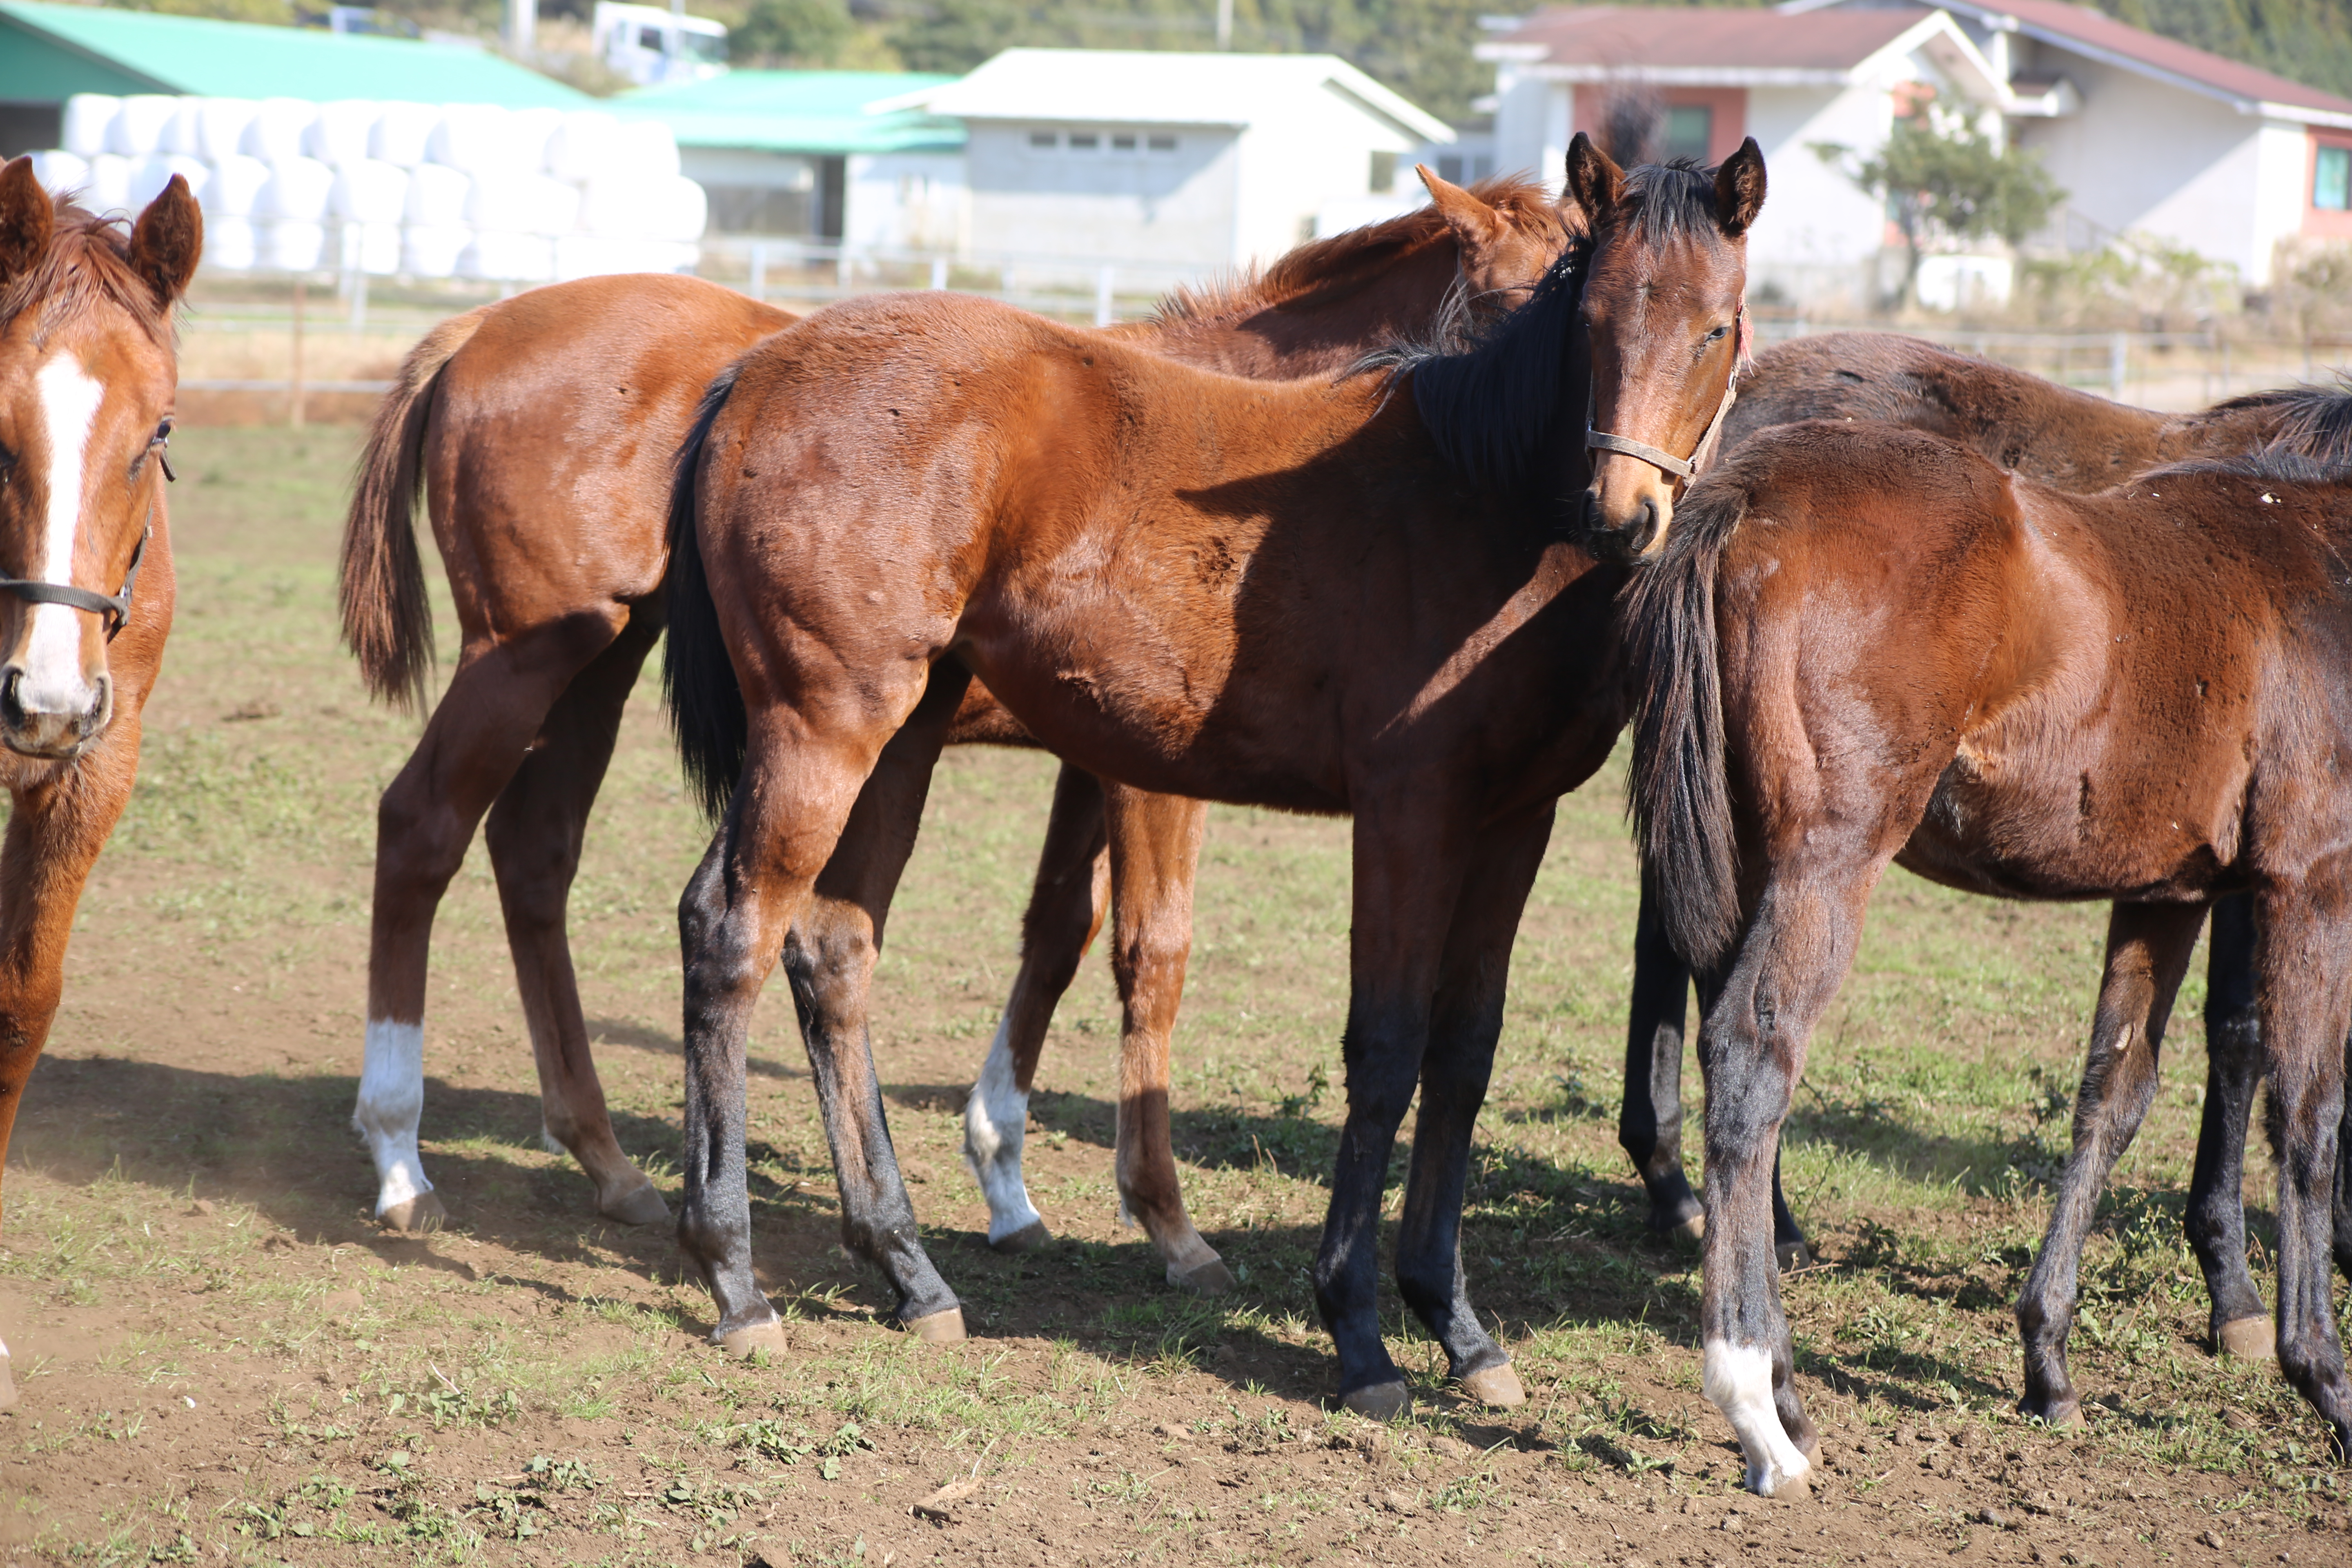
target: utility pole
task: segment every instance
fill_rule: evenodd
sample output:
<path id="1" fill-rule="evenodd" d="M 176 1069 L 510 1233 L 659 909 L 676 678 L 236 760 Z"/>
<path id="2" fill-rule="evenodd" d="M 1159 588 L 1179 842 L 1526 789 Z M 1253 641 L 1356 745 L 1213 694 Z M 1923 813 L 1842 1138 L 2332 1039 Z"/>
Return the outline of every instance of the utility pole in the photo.
<path id="1" fill-rule="evenodd" d="M 1216 48 L 1221 51 L 1230 50 L 1232 44 L 1233 20 L 1233 0 L 1218 0 L 1215 30 Z"/>
<path id="2" fill-rule="evenodd" d="M 538 13 L 537 0 L 506 0 L 505 16 L 507 41 L 510 50 L 519 55 L 527 57 L 535 50 Z"/>

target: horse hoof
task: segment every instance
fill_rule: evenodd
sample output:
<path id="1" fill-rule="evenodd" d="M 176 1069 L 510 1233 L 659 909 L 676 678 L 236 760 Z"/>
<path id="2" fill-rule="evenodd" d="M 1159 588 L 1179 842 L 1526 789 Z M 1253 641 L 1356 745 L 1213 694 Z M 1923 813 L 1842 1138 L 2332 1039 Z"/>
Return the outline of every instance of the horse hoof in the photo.
<path id="1" fill-rule="evenodd" d="M 435 1192 L 428 1190 L 381 1211 L 377 1217 L 378 1224 L 386 1230 L 407 1236 L 424 1235 L 441 1229 L 448 1220 L 447 1212 Z"/>
<path id="2" fill-rule="evenodd" d="M 17 1394 L 11 1372 L 9 1359 L 5 1353 L 0 1353 L 0 1411 L 15 1406 L 17 1401 Z"/>
<path id="3" fill-rule="evenodd" d="M 1783 1473 L 1769 1489 L 1760 1489 L 1761 1494 L 1777 1501 L 1794 1502 L 1809 1500 L 1811 1491 L 1810 1472 Z"/>
<path id="4" fill-rule="evenodd" d="M 2276 1359 L 2275 1326 L 2270 1317 L 2249 1317 L 2231 1321 L 2221 1325 L 2214 1334 L 2219 1353 L 2234 1358 L 2267 1361 Z"/>
<path id="5" fill-rule="evenodd" d="M 959 1342 L 965 1339 L 966 1333 L 962 1314 L 960 1306 L 918 1318 L 901 1320 L 901 1328 L 924 1343 L 941 1344 Z"/>
<path id="6" fill-rule="evenodd" d="M 1514 1408 L 1526 1403 L 1527 1395 L 1520 1379 L 1507 1363 L 1470 1373 L 1458 1380 L 1460 1388 L 1466 1396 L 1488 1407 L 1499 1409 Z"/>
<path id="7" fill-rule="evenodd" d="M 1213 1258 L 1188 1270 L 1181 1270 L 1172 1264 L 1167 1269 L 1168 1284 L 1203 1297 L 1221 1297 L 1234 1289 L 1236 1282 L 1232 1273 L 1220 1258 Z"/>
<path id="8" fill-rule="evenodd" d="M 1048 1245 L 1054 1237 L 1041 1218 L 1032 1222 L 1022 1228 L 1001 1238 L 991 1240 L 989 1244 L 992 1250 L 1003 1255 L 1019 1255 L 1037 1250 Z"/>
<path id="9" fill-rule="evenodd" d="M 2020 1401 L 2017 1408 L 2021 1415 L 2039 1419 L 2053 1427 L 2062 1427 L 2080 1425 L 2082 1420 L 2079 1398 L 2070 1394 L 2062 1398 L 2039 1403 L 2030 1396 Z"/>
<path id="10" fill-rule="evenodd" d="M 1369 1419 L 1384 1422 L 1391 1421 L 1410 1412 L 1412 1401 L 1406 1385 L 1401 1379 L 1363 1386 L 1342 1395 L 1340 1402 L 1343 1408 Z"/>
<path id="11" fill-rule="evenodd" d="M 671 1218 L 670 1210 L 659 1192 L 648 1182 L 609 1203 L 600 1202 L 599 1212 L 607 1218 L 631 1226 L 648 1226 L 665 1224 Z"/>
<path id="12" fill-rule="evenodd" d="M 733 1360 L 750 1360 L 761 1350 L 782 1353 L 787 1344 L 783 1322 L 779 1318 L 768 1321 L 733 1330 L 719 1336 L 718 1342 L 720 1349 Z"/>
<path id="13" fill-rule="evenodd" d="M 1788 1274 L 1812 1266 L 1815 1260 L 1807 1244 L 1801 1241 L 1777 1244 L 1775 1249 L 1780 1273 Z"/>

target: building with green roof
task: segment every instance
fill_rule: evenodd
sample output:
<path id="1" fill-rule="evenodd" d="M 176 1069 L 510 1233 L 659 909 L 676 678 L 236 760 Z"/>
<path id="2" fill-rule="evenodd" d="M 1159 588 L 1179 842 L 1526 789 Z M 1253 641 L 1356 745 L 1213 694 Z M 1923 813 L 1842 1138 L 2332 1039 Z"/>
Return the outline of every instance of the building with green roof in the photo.
<path id="1" fill-rule="evenodd" d="M 35 0 L 0 0 L 0 155 L 58 145 L 62 100 L 76 93 L 164 93 L 239 98 L 291 98 L 317 101 L 355 99 L 428 102 L 478 102 L 514 108 L 592 106 L 589 96 L 485 49 L 461 45 L 267 26 Z"/>
<path id="2" fill-rule="evenodd" d="M 648 87 L 613 100 L 609 107 L 624 118 L 656 119 L 669 125 L 678 143 L 684 172 L 703 185 L 709 197 L 712 229 L 719 234 L 853 243 L 863 247 L 950 248 L 956 247 L 964 209 L 961 121 L 908 108 L 869 113 L 868 106 L 953 81 L 946 75 L 862 71 L 737 69 L 709 79 Z"/>

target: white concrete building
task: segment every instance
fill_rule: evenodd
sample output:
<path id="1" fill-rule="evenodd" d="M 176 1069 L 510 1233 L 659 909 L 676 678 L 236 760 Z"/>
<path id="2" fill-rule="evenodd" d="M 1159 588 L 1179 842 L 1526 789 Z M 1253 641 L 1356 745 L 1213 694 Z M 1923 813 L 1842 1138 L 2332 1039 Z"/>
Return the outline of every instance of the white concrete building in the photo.
<path id="1" fill-rule="evenodd" d="M 1409 153 L 1427 144 L 1451 142 L 1450 128 L 1336 57 L 1038 49 L 1004 51 L 961 79 L 869 105 L 869 113 L 912 108 L 964 122 L 971 252 L 1093 258 L 1213 268 L 1269 259 L 1313 235 L 1316 214 L 1341 198 L 1393 190 L 1411 179 Z"/>

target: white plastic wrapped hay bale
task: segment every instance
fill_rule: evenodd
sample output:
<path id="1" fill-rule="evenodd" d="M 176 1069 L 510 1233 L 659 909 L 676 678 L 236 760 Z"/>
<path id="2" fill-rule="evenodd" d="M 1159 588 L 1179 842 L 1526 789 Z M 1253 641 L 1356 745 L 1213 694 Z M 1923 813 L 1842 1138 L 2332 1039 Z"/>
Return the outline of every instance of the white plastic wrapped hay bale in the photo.
<path id="1" fill-rule="evenodd" d="M 530 108 L 509 111 L 509 133 L 513 141 L 513 154 L 517 166 L 534 172 L 545 172 L 547 145 L 566 119 L 565 110 L 552 108 Z"/>
<path id="2" fill-rule="evenodd" d="M 225 158 L 237 155 L 246 130 L 260 107 L 257 100 L 193 97 L 181 100 L 181 108 L 165 140 L 164 151 L 198 158 L 215 164 Z"/>
<path id="3" fill-rule="evenodd" d="M 616 169 L 649 178 L 677 177 L 681 172 L 681 162 L 673 130 L 667 124 L 656 121 L 624 121 L 615 145 L 614 162 Z"/>
<path id="4" fill-rule="evenodd" d="M 278 220 L 267 224 L 264 250 L 267 266 L 278 270 L 303 272 L 318 270 L 331 263 L 328 226 L 318 221 Z"/>
<path id="5" fill-rule="evenodd" d="M 210 241 L 209 226 L 217 217 L 250 218 L 254 216 L 257 201 L 271 177 L 271 165 L 248 155 L 233 153 L 214 162 L 212 175 L 199 199 L 208 224 L 207 245 Z"/>
<path id="6" fill-rule="evenodd" d="M 460 277 L 493 281 L 543 282 L 553 277 L 552 241 L 542 236 L 496 231 L 478 231 L 472 243 L 459 258 L 457 270 Z"/>
<path id="7" fill-rule="evenodd" d="M 89 160 L 70 153 L 58 150 L 45 150 L 31 153 L 35 176 L 43 188 L 53 196 L 83 189 L 87 185 L 89 169 Z"/>
<path id="8" fill-rule="evenodd" d="M 87 161 L 107 151 L 108 133 L 121 106 L 121 99 L 114 95 L 76 94 L 66 99 L 61 114 L 60 149 Z"/>
<path id="9" fill-rule="evenodd" d="M 305 134 L 305 155 L 338 167 L 368 160 L 375 123 L 384 106 L 373 100 L 347 100 L 321 103 Z"/>
<path id="10" fill-rule="evenodd" d="M 463 228 L 473 180 L 461 171 L 433 163 L 423 163 L 410 170 L 404 202 L 404 221 L 412 226 L 438 228 Z"/>
<path id="11" fill-rule="evenodd" d="M 461 226 L 409 226 L 403 228 L 400 271 L 420 277 L 455 277 L 458 259 L 473 241 L 473 232 Z"/>
<path id="12" fill-rule="evenodd" d="M 272 220 L 319 223 L 328 218 L 335 172 L 326 163 L 308 158 L 292 158 L 270 163 L 268 178 L 254 199 L 254 216 Z"/>
<path id="13" fill-rule="evenodd" d="M 378 276 L 391 275 L 401 270 L 404 233 L 398 224 L 347 222 L 340 226 L 339 267 Z"/>
<path id="14" fill-rule="evenodd" d="M 582 196 L 578 188 L 547 175 L 532 173 L 493 172 L 474 176 L 470 181 L 462 218 L 471 227 L 552 237 L 571 233 L 577 226 Z"/>
<path id="15" fill-rule="evenodd" d="M 622 133 L 622 123 L 612 114 L 599 110 L 565 111 L 545 144 L 543 163 L 545 171 L 556 178 L 577 184 L 592 179 L 614 163 Z"/>
<path id="16" fill-rule="evenodd" d="M 596 276 L 647 272 L 668 273 L 690 269 L 699 258 L 697 246 L 635 237 L 614 237 L 583 234 L 555 240 L 555 276 L 559 282 Z"/>
<path id="17" fill-rule="evenodd" d="M 477 175 L 497 172 L 527 172 L 535 169 L 543 152 L 544 135 L 535 146 L 517 127 L 515 112 L 493 105 L 454 104 L 446 106 L 427 142 L 427 154 L 433 163 Z"/>
<path id="18" fill-rule="evenodd" d="M 127 198 L 131 208 L 142 210 L 164 190 L 174 174 L 184 178 L 200 205 L 212 174 L 211 166 L 197 159 L 183 155 L 161 153 L 133 162 L 127 184 Z"/>
<path id="19" fill-rule="evenodd" d="M 617 239 L 655 239 L 678 243 L 698 241 L 707 221 L 707 197 L 699 184 L 680 175 L 649 176 L 630 173 L 620 173 L 590 182 L 583 189 L 579 226 L 587 235 Z"/>
<path id="20" fill-rule="evenodd" d="M 119 154 L 102 153 L 89 158 L 82 205 L 94 213 L 127 213 L 131 211 L 129 189 L 132 161 Z"/>
<path id="21" fill-rule="evenodd" d="M 106 135 L 105 151 L 136 160 L 162 152 L 163 137 L 179 112 L 181 101 L 176 96 L 143 94 L 129 96 L 120 100 L 120 109 L 110 122 Z"/>
<path id="22" fill-rule="evenodd" d="M 252 270 L 258 262 L 257 234 L 254 221 L 244 216 L 214 216 L 208 213 L 205 217 L 202 262 L 205 268 L 236 271 Z"/>
<path id="23" fill-rule="evenodd" d="M 345 163 L 335 171 L 328 209 L 334 217 L 355 223 L 397 226 L 405 218 L 410 171 L 385 162 L 365 159 Z"/>
<path id="24" fill-rule="evenodd" d="M 428 162 L 428 142 L 442 115 L 441 106 L 405 102 L 384 102 L 371 132 L 369 157 L 409 168 Z"/>
<path id="25" fill-rule="evenodd" d="M 275 165 L 303 157 L 309 130 L 317 114 L 317 104 L 293 99 L 268 99 L 258 103 L 240 139 L 239 151 Z"/>

